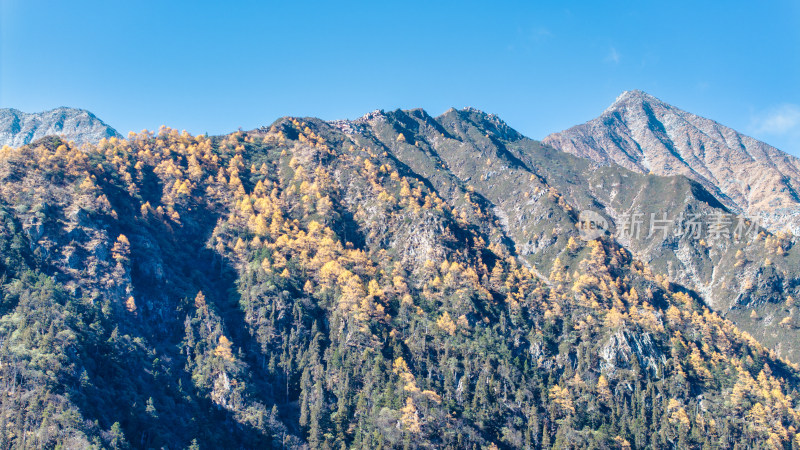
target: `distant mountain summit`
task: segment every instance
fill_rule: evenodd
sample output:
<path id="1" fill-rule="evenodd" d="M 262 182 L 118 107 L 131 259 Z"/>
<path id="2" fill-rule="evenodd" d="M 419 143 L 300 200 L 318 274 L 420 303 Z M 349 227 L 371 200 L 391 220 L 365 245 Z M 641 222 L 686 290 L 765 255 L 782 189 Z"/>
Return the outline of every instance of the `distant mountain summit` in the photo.
<path id="1" fill-rule="evenodd" d="M 800 160 L 760 141 L 711 120 L 683 111 L 639 90 L 625 92 L 597 118 L 586 123 L 546 137 L 544 142 L 558 149 L 605 164 L 616 164 L 637 172 L 661 175 L 684 175 L 701 183 L 732 210 L 759 218 L 762 224 L 773 231 L 788 227 L 794 231 L 800 229 L 800 195 Z"/>
<path id="2" fill-rule="evenodd" d="M 51 110 L 38 113 L 25 113 L 15 109 L 0 109 L 0 146 L 5 145 L 16 147 L 27 144 L 48 135 L 57 135 L 77 143 L 97 143 L 101 138 L 120 137 L 118 132 L 88 111 L 74 108 L 61 107 Z"/>

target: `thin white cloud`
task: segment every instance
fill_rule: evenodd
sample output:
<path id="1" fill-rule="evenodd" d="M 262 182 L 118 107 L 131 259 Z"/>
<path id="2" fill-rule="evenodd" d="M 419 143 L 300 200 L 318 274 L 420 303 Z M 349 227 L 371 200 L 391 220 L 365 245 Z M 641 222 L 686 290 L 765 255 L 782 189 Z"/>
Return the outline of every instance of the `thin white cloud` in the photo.
<path id="1" fill-rule="evenodd" d="M 609 48 L 609 52 L 604 60 L 606 62 L 617 64 L 620 62 L 621 56 L 619 52 L 613 47 Z"/>
<path id="2" fill-rule="evenodd" d="M 553 37 L 553 33 L 549 29 L 542 27 L 532 30 L 531 37 L 532 41 L 538 43 L 546 40 Z"/>
<path id="3" fill-rule="evenodd" d="M 755 134 L 776 135 L 800 135 L 800 107 L 793 104 L 785 104 L 770 109 L 756 115 L 752 118 L 750 127 Z"/>

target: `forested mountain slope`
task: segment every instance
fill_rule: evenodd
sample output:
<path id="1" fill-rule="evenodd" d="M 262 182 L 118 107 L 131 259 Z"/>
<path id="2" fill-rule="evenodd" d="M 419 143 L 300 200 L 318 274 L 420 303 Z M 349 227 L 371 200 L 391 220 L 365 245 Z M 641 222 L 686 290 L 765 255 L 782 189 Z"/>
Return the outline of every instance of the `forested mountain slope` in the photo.
<path id="1" fill-rule="evenodd" d="M 164 129 L 79 149 L 53 137 L 0 153 L 1 264 L 0 343 L 0 447 L 217 448 L 462 448 L 768 446 L 790 448 L 800 442 L 796 402 L 800 371 L 641 260 L 610 235 L 586 243 L 577 237 L 575 195 L 561 190 L 509 144 L 520 137 L 500 121 L 471 110 L 449 112 L 435 120 L 422 111 L 377 113 L 358 121 L 329 123 L 313 119 L 284 118 L 263 129 L 210 138 Z M 486 159 L 464 152 L 486 150 Z"/>
<path id="2" fill-rule="evenodd" d="M 529 263 L 547 273 L 581 210 L 599 212 L 607 218 L 614 238 L 639 259 L 652 267 L 653 272 L 690 290 L 693 295 L 784 356 L 800 361 L 800 325 L 797 321 L 800 311 L 793 300 L 800 292 L 800 250 L 794 246 L 794 235 L 785 232 L 771 233 L 753 221 L 730 210 L 700 184 L 683 176 L 642 175 L 615 165 L 603 165 L 559 151 L 523 136 L 493 115 L 469 108 L 462 110 L 451 109 L 435 119 L 421 110 L 373 113 L 355 121 L 334 124 L 365 145 L 376 145 L 389 151 L 431 182 L 442 195 L 449 195 L 452 202 L 458 202 L 462 192 L 469 191 L 491 204 L 493 222 L 499 222 L 515 251 Z M 566 207 L 554 209 L 548 206 L 553 200 Z"/>

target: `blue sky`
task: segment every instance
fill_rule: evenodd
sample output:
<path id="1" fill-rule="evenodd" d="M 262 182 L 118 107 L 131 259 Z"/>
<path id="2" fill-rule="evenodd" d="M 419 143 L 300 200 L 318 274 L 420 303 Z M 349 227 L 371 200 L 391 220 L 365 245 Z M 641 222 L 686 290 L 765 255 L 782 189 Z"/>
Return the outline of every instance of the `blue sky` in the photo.
<path id="1" fill-rule="evenodd" d="M 354 118 L 372 110 L 421 107 L 436 115 L 451 107 L 471 106 L 497 114 L 522 133 L 537 139 L 597 116 L 625 89 L 642 89 L 670 103 L 755 136 L 800 156 L 800 3 L 788 1 L 758 2 L 487 2 L 451 1 L 359 2 L 157 2 L 0 0 L 0 106 L 32 112 L 64 105 L 89 109 L 122 133 L 166 125 L 191 132 L 216 134 L 268 124 L 283 115 L 317 116 L 325 119 Z"/>

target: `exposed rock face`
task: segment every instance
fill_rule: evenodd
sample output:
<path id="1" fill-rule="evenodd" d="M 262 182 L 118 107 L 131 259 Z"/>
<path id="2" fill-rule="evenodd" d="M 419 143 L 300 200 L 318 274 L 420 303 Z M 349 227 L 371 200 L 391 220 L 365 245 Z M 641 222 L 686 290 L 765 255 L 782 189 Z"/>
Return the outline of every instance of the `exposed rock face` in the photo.
<path id="1" fill-rule="evenodd" d="M 684 175 L 699 182 L 732 210 L 759 218 L 760 223 L 774 232 L 786 228 L 796 232 L 800 226 L 800 195 L 800 160 L 766 144 L 713 121 L 681 110 L 641 91 L 625 91 L 599 118 L 544 138 L 544 142 L 558 149 L 605 164 L 617 164 L 633 171 L 663 175 Z"/>
<path id="2" fill-rule="evenodd" d="M 608 372 L 612 372 L 622 368 L 630 367 L 632 363 L 632 358 L 637 358 L 641 367 L 656 373 L 659 364 L 664 364 L 667 360 L 666 356 L 655 344 L 651 336 L 646 333 L 637 333 L 630 330 L 620 329 L 609 337 L 607 341 L 602 347 L 599 353 L 601 367 Z"/>
<path id="3" fill-rule="evenodd" d="M 51 135 L 57 135 L 65 139 L 79 143 L 97 143 L 101 138 L 120 137 L 118 132 L 88 111 L 74 108 L 61 107 L 48 111 L 30 114 L 13 109 L 0 109 L 0 146 L 5 145 L 16 147 L 27 144 L 40 138 Z"/>

